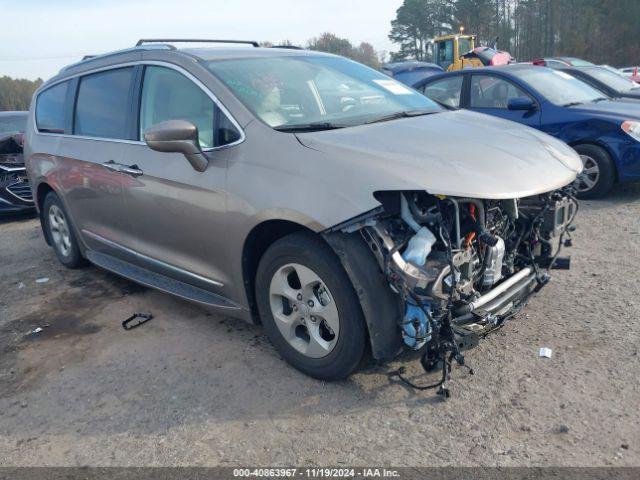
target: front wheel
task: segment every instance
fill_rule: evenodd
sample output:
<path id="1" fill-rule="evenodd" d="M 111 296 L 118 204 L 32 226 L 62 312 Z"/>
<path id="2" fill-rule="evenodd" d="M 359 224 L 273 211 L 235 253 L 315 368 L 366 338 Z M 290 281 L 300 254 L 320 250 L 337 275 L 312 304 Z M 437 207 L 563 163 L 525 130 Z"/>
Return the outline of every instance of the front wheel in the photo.
<path id="1" fill-rule="evenodd" d="M 256 277 L 256 297 L 260 316 L 266 332 L 276 349 L 291 365 L 314 378 L 332 380 L 344 378 L 357 368 L 365 353 L 367 336 L 362 311 L 355 291 L 337 256 L 326 243 L 312 233 L 305 232 L 292 234 L 277 241 L 266 251 L 260 262 Z"/>
<path id="2" fill-rule="evenodd" d="M 579 145 L 574 148 L 579 155 L 583 163 L 583 170 L 577 182 L 578 197 L 586 199 L 602 197 L 610 190 L 613 185 L 615 178 L 615 172 L 613 163 L 608 153 L 602 147 L 586 144 L 588 145 Z"/>

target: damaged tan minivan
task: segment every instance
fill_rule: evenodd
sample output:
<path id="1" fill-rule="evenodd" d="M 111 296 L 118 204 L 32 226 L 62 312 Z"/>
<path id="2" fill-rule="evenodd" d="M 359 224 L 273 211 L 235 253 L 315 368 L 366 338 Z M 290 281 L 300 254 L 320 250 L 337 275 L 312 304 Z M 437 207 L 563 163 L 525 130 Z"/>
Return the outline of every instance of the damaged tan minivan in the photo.
<path id="1" fill-rule="evenodd" d="M 230 48 L 175 48 L 176 40 L 141 41 L 136 47 L 88 59 L 65 68 L 34 94 L 26 137 L 25 159 L 44 234 L 62 264 L 73 269 L 87 261 L 135 281 L 216 309 L 222 314 L 261 323 L 276 349 L 292 365 L 315 378 L 336 379 L 349 375 L 369 356 L 382 360 L 395 357 L 403 348 L 422 350 L 425 369 L 462 361 L 461 352 L 521 309 L 529 297 L 548 282 L 550 268 L 568 268 L 569 259 L 558 254 L 568 240 L 577 208 L 572 185 L 583 164 L 570 147 L 529 127 L 466 111 L 450 111 L 377 71 L 338 56 L 292 48 L 260 48 L 254 42 Z"/>

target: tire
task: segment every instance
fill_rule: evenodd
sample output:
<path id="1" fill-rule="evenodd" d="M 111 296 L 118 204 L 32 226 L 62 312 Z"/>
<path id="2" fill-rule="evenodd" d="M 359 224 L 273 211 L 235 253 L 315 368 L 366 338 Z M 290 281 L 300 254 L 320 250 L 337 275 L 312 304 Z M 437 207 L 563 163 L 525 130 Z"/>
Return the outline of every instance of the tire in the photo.
<path id="1" fill-rule="evenodd" d="M 268 248 L 261 259 L 256 276 L 256 297 L 259 313 L 265 330 L 273 345 L 283 358 L 295 368 L 312 377 L 323 380 L 335 380 L 345 378 L 359 367 L 367 349 L 367 331 L 358 297 L 338 257 L 326 243 L 314 234 L 303 232 L 289 235 L 277 241 Z"/>
<path id="2" fill-rule="evenodd" d="M 43 218 L 47 236 L 51 240 L 51 244 L 59 261 L 67 268 L 77 268 L 85 264 L 84 260 L 81 253 L 70 217 L 64 208 L 58 196 L 53 192 L 49 192 L 45 198 L 43 205 Z"/>
<path id="3" fill-rule="evenodd" d="M 615 181 L 615 168 L 612 160 L 608 153 L 601 147 L 594 145 L 586 144 L 573 147 L 581 157 L 585 168 L 582 174 L 586 176 L 577 182 L 578 193 L 578 197 L 584 199 L 598 198 L 604 196 L 611 188 Z"/>

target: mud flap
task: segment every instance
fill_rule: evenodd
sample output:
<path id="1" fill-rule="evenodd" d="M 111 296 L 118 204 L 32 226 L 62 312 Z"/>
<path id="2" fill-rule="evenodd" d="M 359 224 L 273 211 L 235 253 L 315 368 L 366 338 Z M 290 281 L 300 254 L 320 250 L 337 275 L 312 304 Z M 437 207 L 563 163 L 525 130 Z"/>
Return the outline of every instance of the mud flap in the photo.
<path id="1" fill-rule="evenodd" d="M 372 356 L 377 360 L 387 360 L 396 356 L 402 350 L 402 340 L 399 326 L 402 313 L 399 296 L 391 290 L 372 253 L 364 240 L 358 232 L 349 233 L 333 232 L 324 235 L 325 239 L 339 257 L 357 293 L 367 325 L 370 339 Z"/>

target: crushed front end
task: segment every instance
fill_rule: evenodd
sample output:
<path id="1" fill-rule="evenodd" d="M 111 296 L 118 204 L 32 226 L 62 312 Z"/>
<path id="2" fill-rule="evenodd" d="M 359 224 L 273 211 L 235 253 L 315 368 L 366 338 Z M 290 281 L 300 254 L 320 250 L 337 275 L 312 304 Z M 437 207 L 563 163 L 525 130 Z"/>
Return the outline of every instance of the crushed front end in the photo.
<path id="1" fill-rule="evenodd" d="M 9 134 L 11 135 L 0 136 L 0 215 L 12 213 L 22 213 L 34 210 L 34 202 L 24 163 L 22 151 L 22 134 Z"/>
<path id="2" fill-rule="evenodd" d="M 359 232 L 366 242 L 393 291 L 399 296 L 404 312 L 398 326 L 406 347 L 423 352 L 421 363 L 427 372 L 442 367 L 442 377 L 437 384 L 424 386 L 411 385 L 417 388 L 439 387 L 440 394 L 449 395 L 444 385 L 453 360 L 464 365 L 463 350 L 476 345 L 479 339 L 498 327 L 522 308 L 530 296 L 549 282 L 551 268 L 569 268 L 569 258 L 559 256 L 564 245 L 569 247 L 573 221 L 579 209 L 573 188 L 569 186 L 557 191 L 520 199 L 492 200 L 434 195 L 419 191 L 379 192 L 375 195 L 382 207 L 335 228 L 346 233 Z"/>

